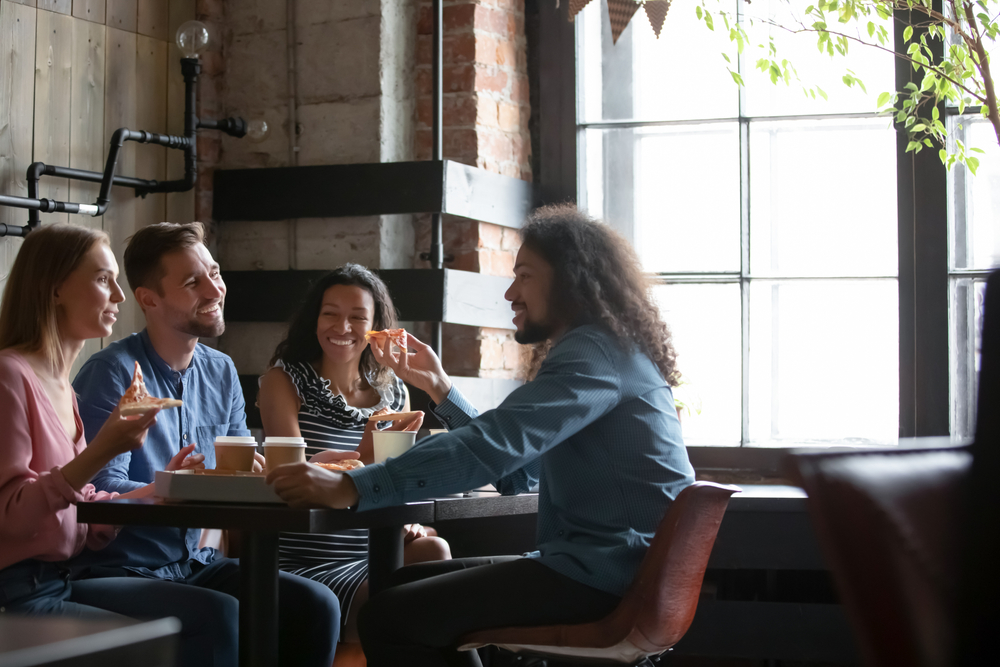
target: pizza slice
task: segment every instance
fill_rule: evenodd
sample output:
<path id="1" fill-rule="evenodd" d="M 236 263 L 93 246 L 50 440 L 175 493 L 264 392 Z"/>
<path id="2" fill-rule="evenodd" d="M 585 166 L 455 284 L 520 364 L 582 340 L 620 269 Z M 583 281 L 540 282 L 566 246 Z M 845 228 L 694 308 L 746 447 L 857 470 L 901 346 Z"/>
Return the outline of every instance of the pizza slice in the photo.
<path id="1" fill-rule="evenodd" d="M 156 408 L 165 409 L 182 406 L 182 400 L 167 398 L 157 398 L 150 395 L 145 386 L 141 369 L 138 361 L 136 361 L 132 383 L 119 401 L 119 413 L 123 416 L 142 414 Z"/>
<path id="2" fill-rule="evenodd" d="M 360 460 L 352 459 L 346 459 L 341 461 L 321 463 L 314 463 L 314 464 L 324 469 L 332 471 L 346 471 L 364 467 L 364 465 Z"/>
<path id="3" fill-rule="evenodd" d="M 387 329 L 380 331 L 368 331 L 365 335 L 366 342 L 374 341 L 374 345 L 383 346 L 386 339 L 391 340 L 394 345 L 404 351 L 407 349 L 407 334 L 406 330 L 402 328 L 396 329 Z"/>

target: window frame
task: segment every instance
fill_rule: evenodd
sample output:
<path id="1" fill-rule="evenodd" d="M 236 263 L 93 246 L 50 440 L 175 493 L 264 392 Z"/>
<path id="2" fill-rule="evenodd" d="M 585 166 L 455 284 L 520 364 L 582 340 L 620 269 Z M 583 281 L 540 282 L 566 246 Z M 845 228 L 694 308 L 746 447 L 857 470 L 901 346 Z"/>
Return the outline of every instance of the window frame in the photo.
<path id="1" fill-rule="evenodd" d="M 903 130 L 896 129 L 896 176 L 898 255 L 899 323 L 899 437 L 948 436 L 951 432 L 951 403 L 949 329 L 949 304 L 951 281 L 956 278 L 986 276 L 988 271 L 953 270 L 950 265 L 948 234 L 948 175 L 935 150 L 907 153 L 908 138 Z M 577 201 L 577 150 L 576 49 L 574 24 L 568 20 L 568 3 L 536 2 L 538 26 L 536 49 L 538 53 L 539 159 L 538 195 L 540 204 Z M 919 76 L 907 62 L 895 59 L 895 82 L 898 90 Z M 893 35 L 898 49 L 904 42 L 902 34 L 908 22 L 907 12 L 897 11 Z M 748 126 L 740 119 L 741 147 L 746 148 Z M 742 208 L 741 234 L 748 234 L 747 207 Z M 743 378 L 746 384 L 748 358 L 744 356 Z M 740 281 L 750 265 L 744 259 Z M 748 322 L 743 321 L 744 337 L 748 330 Z"/>

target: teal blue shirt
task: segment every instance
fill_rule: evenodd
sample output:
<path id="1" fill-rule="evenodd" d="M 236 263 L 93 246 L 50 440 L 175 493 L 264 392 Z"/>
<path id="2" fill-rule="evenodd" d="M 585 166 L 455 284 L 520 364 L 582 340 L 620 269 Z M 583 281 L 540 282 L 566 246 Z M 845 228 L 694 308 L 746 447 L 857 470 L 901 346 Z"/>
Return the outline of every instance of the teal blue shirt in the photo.
<path id="1" fill-rule="evenodd" d="M 579 582 L 616 595 L 623 595 L 634 577 L 661 518 L 680 491 L 695 479 L 685 448 L 671 390 L 651 360 L 640 351 L 623 347 L 607 331 L 588 325 L 570 330 L 551 350 L 534 379 L 515 390 L 496 408 L 480 415 L 454 387 L 435 412 L 449 426 L 450 432 L 425 438 L 403 456 L 348 473 L 358 489 L 360 511 L 461 491 L 494 482 L 503 494 L 516 494 L 539 484 L 537 551 L 530 555 L 543 564 Z"/>

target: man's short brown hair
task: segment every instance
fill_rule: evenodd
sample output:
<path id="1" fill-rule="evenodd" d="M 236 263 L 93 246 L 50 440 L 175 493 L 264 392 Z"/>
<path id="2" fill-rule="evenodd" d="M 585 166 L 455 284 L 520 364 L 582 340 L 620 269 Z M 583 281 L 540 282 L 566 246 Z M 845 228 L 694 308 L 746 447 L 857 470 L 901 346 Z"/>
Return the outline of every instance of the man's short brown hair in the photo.
<path id="1" fill-rule="evenodd" d="M 150 225 L 141 229 L 128 239 L 128 245 L 124 253 L 124 270 L 130 287 L 133 292 L 139 287 L 145 287 L 153 290 L 162 295 L 161 281 L 165 274 L 161 260 L 164 255 L 200 244 L 205 244 L 205 226 L 202 222 L 180 223 L 163 222 Z"/>

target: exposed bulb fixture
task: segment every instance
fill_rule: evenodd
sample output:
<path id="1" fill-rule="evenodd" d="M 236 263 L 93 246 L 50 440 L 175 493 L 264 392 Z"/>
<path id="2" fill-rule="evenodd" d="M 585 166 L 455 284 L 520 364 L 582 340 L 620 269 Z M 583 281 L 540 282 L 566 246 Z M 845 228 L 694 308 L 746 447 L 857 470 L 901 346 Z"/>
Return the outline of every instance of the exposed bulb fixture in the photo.
<path id="1" fill-rule="evenodd" d="M 193 20 L 183 23 L 178 29 L 176 35 L 176 43 L 185 58 L 198 58 L 201 53 L 206 49 L 209 41 L 209 33 L 205 24 L 199 21 Z"/>
<path id="2" fill-rule="evenodd" d="M 269 129 L 268 124 L 262 119 L 252 119 L 247 122 L 246 139 L 254 143 L 260 143 L 267 137 Z"/>

